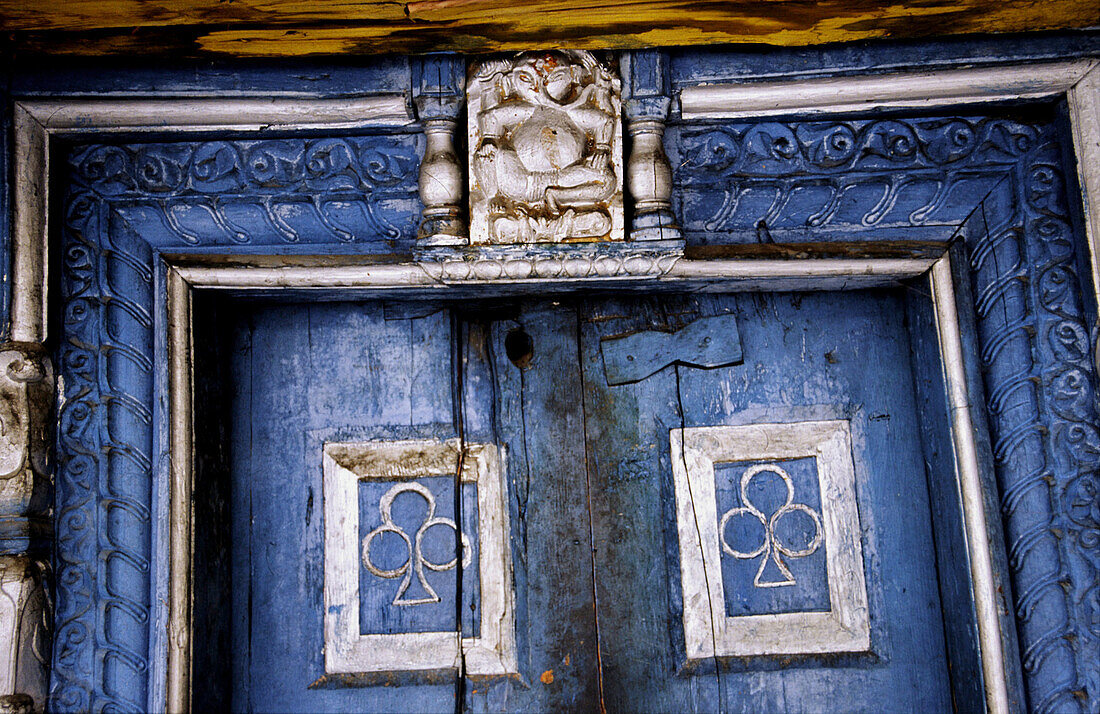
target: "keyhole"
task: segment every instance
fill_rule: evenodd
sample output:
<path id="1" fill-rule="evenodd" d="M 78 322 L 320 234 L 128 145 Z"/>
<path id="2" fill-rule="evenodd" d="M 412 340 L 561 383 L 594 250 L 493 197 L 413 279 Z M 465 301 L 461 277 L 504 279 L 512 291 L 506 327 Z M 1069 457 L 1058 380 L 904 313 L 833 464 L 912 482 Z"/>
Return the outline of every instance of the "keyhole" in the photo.
<path id="1" fill-rule="evenodd" d="M 521 328 L 517 328 L 510 331 L 505 338 L 505 347 L 506 353 L 510 361 L 519 368 L 524 369 L 528 367 L 533 356 L 533 342 L 531 337 Z"/>

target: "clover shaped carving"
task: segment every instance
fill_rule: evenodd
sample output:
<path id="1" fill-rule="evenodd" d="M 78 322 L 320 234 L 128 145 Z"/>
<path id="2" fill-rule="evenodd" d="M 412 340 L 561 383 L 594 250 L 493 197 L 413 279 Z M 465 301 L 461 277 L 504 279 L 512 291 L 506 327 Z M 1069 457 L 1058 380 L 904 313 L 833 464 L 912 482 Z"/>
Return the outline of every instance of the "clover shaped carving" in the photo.
<path id="1" fill-rule="evenodd" d="M 766 588 L 795 585 L 796 581 L 783 558 L 799 558 L 812 555 L 819 547 L 824 537 L 819 514 L 808 505 L 794 502 L 794 484 L 788 473 L 776 464 L 759 464 L 746 469 L 740 480 L 740 493 L 743 506 L 730 509 L 723 516 L 719 525 L 719 535 L 723 550 L 728 554 L 739 559 L 751 559 L 763 556 L 753 582 L 755 587 Z M 782 479 L 786 488 L 786 501 L 771 514 L 767 516 L 753 504 L 748 494 L 748 487 L 753 478 L 764 472 L 774 473 Z M 746 515 L 758 520 L 763 529 L 763 541 L 759 547 L 749 552 L 740 551 L 730 546 L 726 539 L 726 527 L 732 518 Z M 783 542 L 776 533 L 776 525 L 784 518 L 796 512 L 802 512 L 811 518 L 814 526 L 814 535 L 803 548 Z M 763 580 L 764 573 L 769 557 L 783 576 L 782 580 Z"/>
<path id="2" fill-rule="evenodd" d="M 396 484 L 380 498 L 379 509 L 383 524 L 373 530 L 362 539 L 362 563 L 374 575 L 387 579 L 403 578 L 392 604 L 399 606 L 409 606 L 436 603 L 442 600 L 426 579 L 425 567 L 433 571 L 440 572 L 454 569 L 458 562 L 458 555 L 446 563 L 434 563 L 422 553 L 422 541 L 427 531 L 434 526 L 447 526 L 460 535 L 462 551 L 462 564 L 464 568 L 470 566 L 472 550 L 466 535 L 458 532 L 457 526 L 452 519 L 435 516 L 436 502 L 435 496 L 426 486 L 413 482 Z M 393 522 L 392 507 L 395 498 L 406 491 L 420 495 L 428 503 L 428 510 L 424 521 L 412 537 Z M 371 561 L 371 545 L 373 540 L 384 533 L 394 533 L 404 541 L 407 549 L 407 557 L 400 567 L 392 569 L 379 568 Z M 405 597 L 414 572 L 421 586 L 429 594 L 425 597 L 413 598 Z"/>

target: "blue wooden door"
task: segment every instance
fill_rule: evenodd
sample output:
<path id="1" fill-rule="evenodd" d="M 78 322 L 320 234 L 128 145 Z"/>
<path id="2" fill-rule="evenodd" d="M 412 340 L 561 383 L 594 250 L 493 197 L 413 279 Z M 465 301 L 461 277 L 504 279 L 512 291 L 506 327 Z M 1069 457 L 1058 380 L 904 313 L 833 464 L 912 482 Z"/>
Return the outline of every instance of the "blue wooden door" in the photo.
<path id="1" fill-rule="evenodd" d="M 197 519 L 211 522 L 196 544 L 196 706 L 228 706 L 240 711 L 817 711 L 946 710 L 966 698 L 950 679 L 905 301 L 899 292 L 634 297 L 435 305 L 422 303 L 198 304 L 218 327 L 199 349 L 201 447 L 228 444 L 222 459 L 199 460 Z M 352 531 L 354 602 L 331 597 L 338 528 Z M 392 663 L 342 671 L 331 629 L 346 620 L 366 647 L 348 650 L 348 661 Z M 499 510 L 484 488 L 494 467 L 501 474 Z M 351 473 L 346 490 L 334 492 L 332 473 Z M 333 500 L 357 504 L 347 519 Z"/>

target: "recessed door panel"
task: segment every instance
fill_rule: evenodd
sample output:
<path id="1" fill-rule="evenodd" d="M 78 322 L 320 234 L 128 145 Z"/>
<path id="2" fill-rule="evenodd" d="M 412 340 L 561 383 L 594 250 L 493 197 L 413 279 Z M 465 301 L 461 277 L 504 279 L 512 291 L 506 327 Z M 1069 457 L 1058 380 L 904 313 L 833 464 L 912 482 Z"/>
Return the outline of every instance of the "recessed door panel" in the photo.
<path id="1" fill-rule="evenodd" d="M 232 671 L 231 682 L 196 689 L 196 703 L 224 701 L 239 711 L 452 710 L 529 710 L 688 711 L 831 710 L 950 709 L 951 697 L 929 503 L 903 296 L 886 290 L 845 293 L 635 297 L 447 305 L 199 303 L 221 325 L 209 363 L 221 365 L 226 388 L 200 392 L 199 407 L 225 423 L 230 467 L 219 482 L 199 469 L 197 488 L 224 489 L 226 504 L 205 543 L 196 553 L 197 578 L 226 561 L 229 568 L 197 591 L 196 609 L 224 607 L 226 618 L 198 617 L 196 673 Z"/>
<path id="2" fill-rule="evenodd" d="M 601 565 L 597 572 L 606 703 L 613 710 L 805 711 L 906 709 L 945 710 L 951 706 L 929 510 L 902 297 L 893 291 L 854 293 L 754 294 L 654 303 L 647 314 L 625 299 L 593 305 L 582 330 L 586 411 L 602 417 L 589 422 L 594 531 Z M 675 328 L 691 315 L 717 312 L 736 314 L 744 362 L 708 370 L 677 364 L 637 383 L 609 386 L 600 356 L 601 343 L 638 329 Z"/>

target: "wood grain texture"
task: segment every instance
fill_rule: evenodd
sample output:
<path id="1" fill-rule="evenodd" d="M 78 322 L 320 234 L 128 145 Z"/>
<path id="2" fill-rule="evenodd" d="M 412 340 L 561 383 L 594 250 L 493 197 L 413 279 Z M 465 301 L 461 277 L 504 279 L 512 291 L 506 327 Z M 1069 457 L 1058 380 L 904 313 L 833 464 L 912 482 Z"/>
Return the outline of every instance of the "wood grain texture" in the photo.
<path id="1" fill-rule="evenodd" d="M 303 0 L 190 0 L 178 3 L 131 0 L 81 1 L 43 5 L 25 0 L 0 0 L 0 23 L 19 52 L 106 56 L 120 53 L 218 55 L 262 57 L 423 52 L 436 50 L 483 52 L 559 47 L 595 49 L 738 43 L 796 46 L 869 39 L 1077 29 L 1100 25 L 1100 6 L 1091 0 L 935 0 L 884 3 L 871 0 L 756 0 L 676 2 L 672 0 L 596 1 L 536 0 L 520 4 L 501 0 L 446 0 L 310 3 Z"/>

